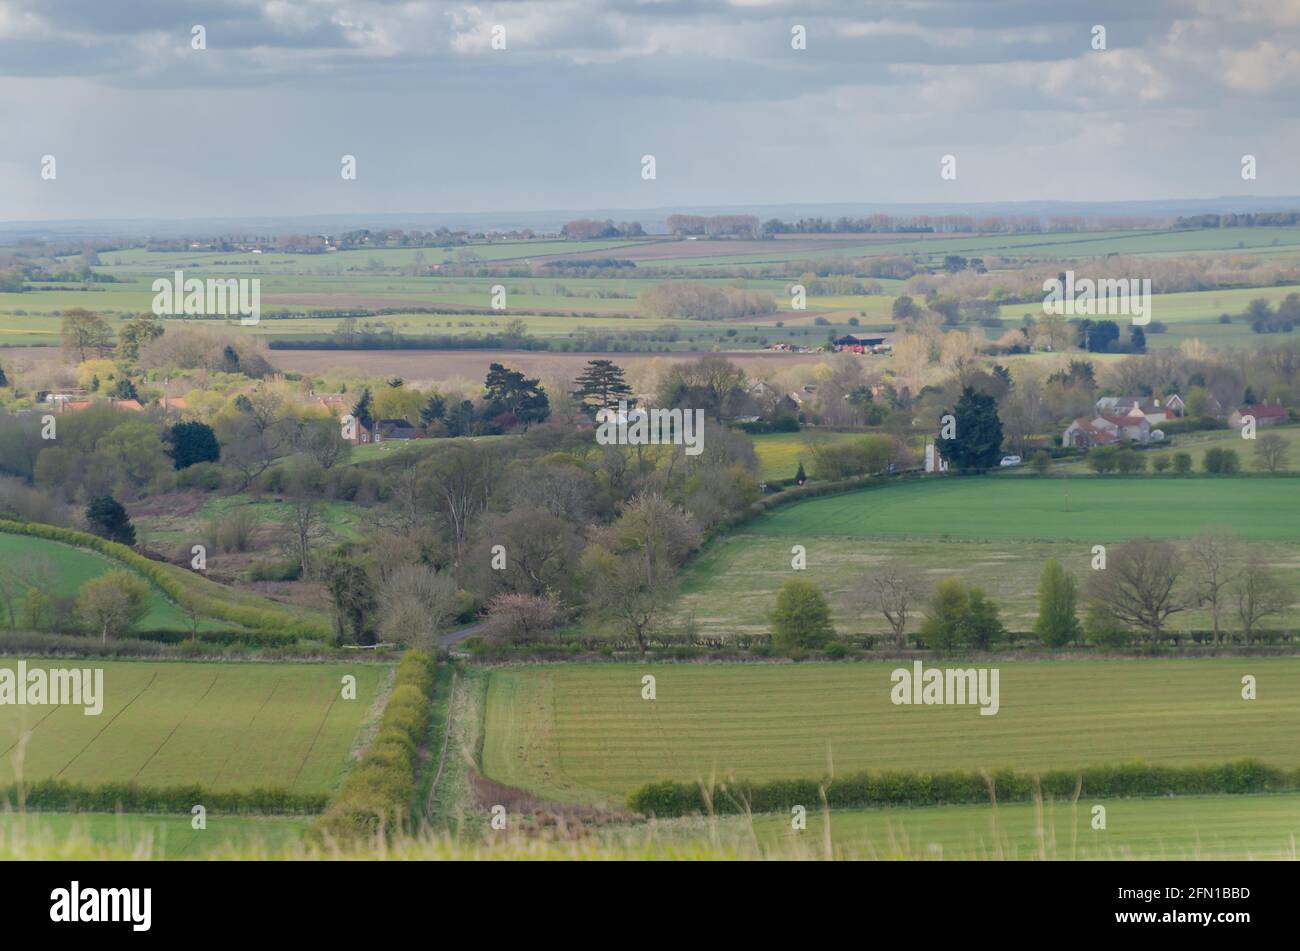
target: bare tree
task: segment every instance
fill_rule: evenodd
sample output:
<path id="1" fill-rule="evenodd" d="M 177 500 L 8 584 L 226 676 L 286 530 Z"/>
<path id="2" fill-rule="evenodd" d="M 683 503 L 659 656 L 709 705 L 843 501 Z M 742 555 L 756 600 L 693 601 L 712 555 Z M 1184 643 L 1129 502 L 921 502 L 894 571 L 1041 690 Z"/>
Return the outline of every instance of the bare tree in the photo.
<path id="1" fill-rule="evenodd" d="M 1295 593 L 1258 553 L 1251 552 L 1246 565 L 1233 583 L 1232 588 L 1238 615 L 1247 643 L 1251 643 L 1258 627 L 1266 618 L 1279 616 L 1289 608 Z"/>
<path id="2" fill-rule="evenodd" d="M 457 613 L 458 607 L 457 587 L 448 572 L 439 572 L 427 565 L 415 564 L 396 568 L 384 583 L 380 603 L 379 633 L 384 640 L 404 645 L 427 646 Z"/>
<path id="3" fill-rule="evenodd" d="M 493 597 L 488 605 L 488 617 L 486 629 L 489 636 L 512 642 L 528 642 L 541 633 L 556 626 L 562 616 L 559 602 L 551 594 L 539 595 L 504 593 Z"/>
<path id="4" fill-rule="evenodd" d="M 304 579 L 310 577 L 313 565 L 313 552 L 316 543 L 325 533 L 323 505 L 319 500 L 305 496 L 300 496 L 289 501 L 289 512 L 285 527 L 288 533 L 284 543 L 301 570 L 301 574 Z"/>
<path id="5" fill-rule="evenodd" d="M 463 560 L 472 524 L 487 505 L 488 497 L 498 477 L 501 462 L 494 453 L 473 446 L 457 445 L 440 454 L 422 467 L 422 474 L 427 477 L 426 485 L 437 509 L 444 519 L 454 550 L 454 566 L 458 574 Z"/>
<path id="6" fill-rule="evenodd" d="M 913 615 L 915 607 L 924 597 L 924 587 L 919 577 L 898 562 L 885 562 L 876 573 L 867 579 L 867 591 L 866 598 L 868 605 L 881 613 L 891 627 L 895 647 L 906 647 L 906 629 L 909 619 Z"/>
<path id="7" fill-rule="evenodd" d="M 1257 438 L 1253 452 L 1254 457 L 1253 464 L 1257 469 L 1270 472 L 1275 472 L 1286 468 L 1289 449 L 1289 444 L 1282 436 L 1275 434 L 1267 434 Z"/>
<path id="8" fill-rule="evenodd" d="M 1142 629 L 1154 640 L 1158 640 L 1169 617 L 1185 609 L 1186 604 L 1174 591 L 1184 568 L 1183 560 L 1175 545 L 1165 540 L 1138 538 L 1121 545 L 1111 554 L 1107 568 L 1092 575 L 1089 584 L 1089 594 L 1108 609 L 1114 617 Z"/>
<path id="9" fill-rule="evenodd" d="M 1199 606 L 1208 606 L 1212 619 L 1214 638 L 1216 644 L 1221 642 L 1221 617 L 1226 599 L 1226 590 L 1237 574 L 1229 567 L 1236 548 L 1231 535 L 1225 531 L 1212 531 L 1203 534 L 1192 541 L 1187 551 L 1187 559 L 1190 564 L 1194 598 Z"/>

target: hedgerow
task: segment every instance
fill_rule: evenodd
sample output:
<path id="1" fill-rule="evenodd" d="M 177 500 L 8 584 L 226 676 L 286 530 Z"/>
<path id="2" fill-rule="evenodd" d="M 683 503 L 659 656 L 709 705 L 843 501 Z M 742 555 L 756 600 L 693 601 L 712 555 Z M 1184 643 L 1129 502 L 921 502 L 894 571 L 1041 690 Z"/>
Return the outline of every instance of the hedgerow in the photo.
<path id="1" fill-rule="evenodd" d="M 156 813 L 190 813 L 195 805 L 202 805 L 208 813 L 229 814 L 319 814 L 326 806 L 329 797 L 322 794 L 303 794 L 277 788 L 258 788 L 236 791 L 214 791 L 197 784 L 184 786 L 150 787 L 129 783 L 82 784 L 55 779 L 45 779 L 18 786 L 0 787 L 0 809 L 17 809 L 20 805 L 31 811 Z"/>
<path id="2" fill-rule="evenodd" d="M 338 841 L 398 832 L 409 824 L 416 791 L 417 754 L 430 728 L 436 663 L 429 654 L 412 650 L 403 655 L 375 738 L 360 760 L 347 775 L 339 793 L 330 803 L 315 828 L 316 835 Z"/>
<path id="3" fill-rule="evenodd" d="M 1031 800 L 1036 793 L 1048 799 L 1068 799 L 1077 794 L 1091 798 L 1124 798 L 1187 795 L 1244 794 L 1300 790 L 1300 768 L 1290 770 L 1269 766 L 1253 759 L 1206 766 L 1153 766 L 1139 763 L 1088 767 L 1078 770 L 1052 770 L 1036 773 L 1000 769 L 987 774 L 965 771 L 930 772 L 906 770 L 865 772 L 834 778 L 720 783 L 710 791 L 700 784 L 666 781 L 647 784 L 631 792 L 626 801 L 634 812 L 666 818 L 700 814 L 739 814 L 745 812 L 788 812 L 793 805 L 820 806 L 823 786 L 827 805 L 833 808 L 858 808 L 876 806 L 910 806 Z"/>
<path id="4" fill-rule="evenodd" d="M 92 550 L 123 564 L 147 579 L 172 601 L 200 614 L 258 630 L 279 632 L 296 638 L 326 640 L 332 635 L 326 623 L 301 618 L 289 612 L 242 605 L 223 598 L 205 595 L 196 590 L 203 579 L 194 579 L 194 585 L 183 584 L 167 569 L 175 567 L 148 559 L 128 547 L 85 532 L 40 523 L 0 520 L 0 532 L 30 536 Z"/>

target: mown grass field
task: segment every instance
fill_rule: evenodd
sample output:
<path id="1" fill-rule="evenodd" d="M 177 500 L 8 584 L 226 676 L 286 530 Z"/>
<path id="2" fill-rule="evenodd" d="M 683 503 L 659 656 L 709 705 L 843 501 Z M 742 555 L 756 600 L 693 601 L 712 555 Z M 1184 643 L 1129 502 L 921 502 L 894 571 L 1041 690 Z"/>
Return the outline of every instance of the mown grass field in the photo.
<path id="1" fill-rule="evenodd" d="M 312 820 L 300 817 L 208 816 L 206 829 L 193 830 L 190 816 L 123 814 L 5 813 L 0 816 L 0 853 L 11 843 L 28 843 L 86 841 L 95 847 L 116 849 L 157 859 L 174 860 L 212 858 L 228 851 L 250 858 L 262 852 L 272 855 L 279 854 L 297 844 Z"/>
<path id="2" fill-rule="evenodd" d="M 349 750 L 376 695 L 385 668 L 372 664 L 234 664 L 135 662 L 80 660 L 61 662 L 31 660 L 29 666 L 103 667 L 103 713 L 87 717 L 80 706 L 0 706 L 0 785 L 12 783 L 19 775 L 28 780 L 54 778 L 83 783 L 134 782 L 147 786 L 198 784 L 218 791 L 278 786 L 295 792 L 333 792 L 347 763 Z M 357 700 L 341 699 L 342 676 L 356 676 Z M 16 670 L 15 658 L 2 658 L 0 666 Z"/>
<path id="3" fill-rule="evenodd" d="M 1272 479 L 1109 477 L 1023 479 L 997 475 L 972 477 L 940 476 L 789 504 L 745 525 L 745 534 L 782 540 L 833 536 L 850 537 L 1071 540 L 1091 544 L 1105 544 L 1140 536 L 1188 537 L 1209 526 L 1228 525 L 1244 540 L 1294 541 L 1300 536 L 1300 480 L 1281 478 Z"/>
<path id="4" fill-rule="evenodd" d="M 493 670 L 488 689 L 482 762 L 489 778 L 554 800 L 620 803 L 629 790 L 655 780 L 762 779 L 810 777 L 868 769 L 901 768 L 928 770 L 1013 767 L 1026 770 L 1141 761 L 1157 764 L 1217 763 L 1249 756 L 1293 768 L 1299 759 L 1294 730 L 1300 719 L 1300 666 L 1294 659 L 1000 662 L 1000 713 L 982 717 L 975 706 L 895 706 L 890 702 L 891 672 L 899 663 L 728 665 L 557 665 Z M 1257 676 L 1260 696 L 1252 702 L 1240 699 L 1242 675 Z M 656 676 L 657 700 L 641 700 L 641 676 Z"/>
<path id="5" fill-rule="evenodd" d="M 1037 584 L 1044 562 L 1053 557 L 1082 585 L 1092 573 L 1090 544 L 1008 540 L 871 539 L 868 543 L 857 537 L 818 537 L 796 542 L 738 534 L 710 546 L 687 570 L 669 631 L 684 631 L 688 621 L 700 635 L 727 639 L 739 634 L 766 635 L 772 630 L 768 617 L 781 584 L 793 576 L 790 548 L 797 542 L 807 549 L 807 566 L 798 576 L 819 586 L 827 598 L 838 636 L 887 635 L 891 628 L 877 609 L 865 601 L 867 579 L 886 562 L 899 562 L 912 570 L 926 590 L 945 577 L 957 576 L 985 591 L 997 603 L 1003 624 L 1013 633 L 1031 633 L 1038 611 Z M 1300 571 L 1300 544 L 1256 541 L 1250 545 L 1275 566 L 1291 572 Z M 1208 609 L 1192 606 L 1168 619 L 1171 632 L 1211 629 L 1212 621 Z M 1300 601 L 1271 626 L 1295 625 L 1300 619 Z M 914 635 L 925 608 L 923 603 L 907 630 Z"/>
<path id="6" fill-rule="evenodd" d="M 710 545 L 687 566 L 670 628 L 683 631 L 689 623 L 701 634 L 718 637 L 769 633 L 768 615 L 780 585 L 793 576 L 791 547 L 805 547 L 807 564 L 799 576 L 818 585 L 827 596 L 839 635 L 887 634 L 888 623 L 866 600 L 867 580 L 883 563 L 894 561 L 911 568 L 925 587 L 952 575 L 983 588 L 999 606 L 1003 623 L 1013 632 L 1030 632 L 1037 614 L 1037 579 L 1046 560 L 1056 558 L 1081 584 L 1092 574 L 1092 545 L 1113 545 L 1139 535 L 1188 539 L 1203 530 L 1226 530 L 1281 569 L 1300 570 L 1300 481 L 1288 477 L 1240 479 L 1091 476 L 1049 478 L 1005 474 L 988 477 L 938 477 L 794 503 L 752 521 Z M 1194 605 L 1170 618 L 1170 631 L 1204 630 L 1212 626 L 1208 610 Z M 1293 605 L 1279 623 L 1300 621 L 1300 605 Z"/>

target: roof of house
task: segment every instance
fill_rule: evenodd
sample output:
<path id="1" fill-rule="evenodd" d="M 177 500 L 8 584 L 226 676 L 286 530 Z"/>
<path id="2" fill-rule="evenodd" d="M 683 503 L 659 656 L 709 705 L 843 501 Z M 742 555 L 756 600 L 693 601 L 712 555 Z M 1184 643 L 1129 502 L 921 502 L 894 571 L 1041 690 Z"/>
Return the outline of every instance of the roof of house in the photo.
<path id="1" fill-rule="evenodd" d="M 1276 417 L 1280 418 L 1289 416 L 1287 410 L 1279 404 L 1257 404 L 1244 407 L 1239 411 L 1243 416 L 1247 415 L 1251 415 L 1257 418 L 1264 417 L 1272 418 Z"/>
<path id="2" fill-rule="evenodd" d="M 1100 418 L 1120 427 L 1140 426 L 1145 423 L 1149 424 L 1145 417 L 1139 417 L 1118 415 L 1100 414 Z"/>
<path id="3" fill-rule="evenodd" d="M 1075 419 L 1071 428 L 1076 428 L 1086 434 L 1092 442 L 1113 442 L 1119 438 L 1113 433 L 1107 430 L 1099 428 L 1094 425 L 1093 421 L 1085 417 Z"/>

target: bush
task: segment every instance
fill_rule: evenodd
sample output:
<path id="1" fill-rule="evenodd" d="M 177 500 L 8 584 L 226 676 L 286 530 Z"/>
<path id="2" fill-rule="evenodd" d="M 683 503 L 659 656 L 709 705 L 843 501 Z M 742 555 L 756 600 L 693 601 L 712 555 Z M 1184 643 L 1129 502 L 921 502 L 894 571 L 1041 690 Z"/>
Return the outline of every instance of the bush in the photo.
<path id="1" fill-rule="evenodd" d="M 1213 448 L 1207 450 L 1202 462 L 1202 466 L 1205 472 L 1216 474 L 1235 474 L 1241 472 L 1240 458 L 1237 452 L 1231 449 Z"/>
<path id="2" fill-rule="evenodd" d="M 1032 800 L 1037 790 L 1045 799 L 1071 799 L 1081 785 L 1081 795 L 1087 799 L 1281 792 L 1300 790 L 1300 769 L 1280 769 L 1250 759 L 1222 764 L 1183 767 L 1151 766 L 1142 763 L 1093 766 L 1077 770 L 1052 770 L 1034 774 L 1004 769 L 985 775 L 963 771 L 931 772 L 904 770 L 865 772 L 827 779 L 779 780 L 760 783 L 745 781 L 725 783 L 707 791 L 699 783 L 653 782 L 631 792 L 626 799 L 633 812 L 664 818 L 702 814 L 787 813 L 793 803 L 819 802 L 824 788 L 828 808 L 931 805 Z"/>
<path id="3" fill-rule="evenodd" d="M 274 788 L 257 788 L 239 791 L 215 791 L 199 785 L 164 787 L 145 787 L 130 783 L 81 784 L 55 779 L 47 779 L 25 784 L 22 789 L 26 808 L 33 811 L 69 812 L 190 813 L 194 805 L 202 804 L 210 814 L 302 814 L 319 813 L 325 806 L 327 796 L 316 794 L 302 794 Z M 19 799 L 17 787 L 0 787 L 0 809 L 4 804 L 16 809 Z"/>
<path id="4" fill-rule="evenodd" d="M 778 593 L 776 605 L 771 615 L 774 643 L 785 651 L 820 647 L 829 642 L 834 636 L 829 607 L 820 589 L 810 582 L 795 578 L 787 581 Z"/>

